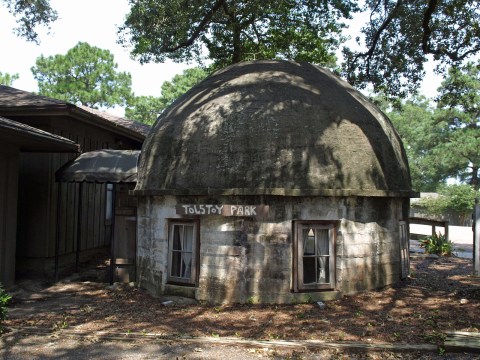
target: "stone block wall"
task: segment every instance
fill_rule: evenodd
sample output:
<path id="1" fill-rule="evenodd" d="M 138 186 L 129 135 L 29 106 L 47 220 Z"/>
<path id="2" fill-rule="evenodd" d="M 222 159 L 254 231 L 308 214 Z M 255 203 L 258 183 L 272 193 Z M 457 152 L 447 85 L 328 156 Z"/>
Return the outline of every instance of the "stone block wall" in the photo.
<path id="1" fill-rule="evenodd" d="M 139 286 L 157 295 L 168 292 L 169 287 L 166 283 L 168 252 L 168 219 L 189 218 L 175 213 L 176 204 L 218 204 L 269 205 L 269 215 L 264 217 L 236 217 L 213 215 L 198 215 L 200 228 L 199 269 L 198 283 L 195 290 L 195 298 L 215 303 L 253 302 L 287 303 L 331 297 L 333 292 L 293 293 L 293 220 L 331 220 L 337 223 L 337 234 L 335 246 L 336 272 L 335 293 L 350 294 L 363 290 L 380 288 L 400 280 L 399 220 L 403 220 L 407 200 L 396 198 L 318 197 L 218 197 L 214 199 L 203 197 L 184 197 L 164 196 L 139 198 L 138 221 L 137 281 Z"/>

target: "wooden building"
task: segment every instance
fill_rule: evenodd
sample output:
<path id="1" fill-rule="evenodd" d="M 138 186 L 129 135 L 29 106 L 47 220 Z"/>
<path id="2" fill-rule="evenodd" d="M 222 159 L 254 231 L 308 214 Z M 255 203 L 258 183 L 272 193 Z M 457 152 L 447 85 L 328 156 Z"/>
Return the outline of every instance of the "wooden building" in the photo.
<path id="1" fill-rule="evenodd" d="M 62 153 L 20 153 L 19 159 L 18 194 L 18 217 L 16 251 L 16 273 L 20 274 L 33 272 L 53 275 L 56 238 L 60 238 L 59 251 L 61 259 L 70 262 L 75 255 L 76 245 L 80 244 L 83 256 L 88 256 L 89 251 L 109 246 L 111 223 L 106 217 L 108 208 L 113 205 L 107 203 L 107 185 L 99 183 L 85 184 L 79 194 L 79 184 L 71 183 L 56 184 L 55 179 L 55 171 L 76 155 Z M 80 145 L 81 152 L 103 149 L 114 149 L 139 150 L 150 128 L 146 125 L 134 122 L 100 111 L 4 86 L 0 86 L 0 116 L 66 138 Z M 82 215 L 83 232 L 77 230 L 77 220 L 80 202 L 83 208 Z M 80 232 L 81 240 L 76 238 Z"/>
<path id="2" fill-rule="evenodd" d="M 6 286 L 12 285 L 15 278 L 15 254 L 17 227 L 17 210 L 19 163 L 20 154 L 31 153 L 79 153 L 79 147 L 75 142 L 23 124 L 4 118 L 0 117 L 0 282 Z"/>

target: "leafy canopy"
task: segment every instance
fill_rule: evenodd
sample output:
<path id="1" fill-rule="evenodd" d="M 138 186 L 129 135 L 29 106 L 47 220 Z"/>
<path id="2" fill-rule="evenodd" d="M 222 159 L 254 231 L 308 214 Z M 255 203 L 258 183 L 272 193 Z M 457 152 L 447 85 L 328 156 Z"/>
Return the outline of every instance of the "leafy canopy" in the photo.
<path id="1" fill-rule="evenodd" d="M 355 1 L 349 0 L 149 0 L 129 0 L 131 7 L 124 24 L 119 29 L 119 42 L 132 48 L 132 54 L 143 63 L 152 61 L 161 62 L 168 58 L 180 62 L 210 60 L 216 68 L 243 60 L 262 59 L 284 59 L 304 61 L 333 67 L 336 59 L 334 53 L 344 40 L 341 33 L 345 26 L 343 21 L 360 10 Z M 459 67 L 480 54 L 480 0 L 409 1 L 401 0 L 365 0 L 361 19 L 364 25 L 357 39 L 359 47 L 343 48 L 344 60 L 341 73 L 354 87 L 363 88 L 372 84 L 374 92 L 405 98 L 417 90 L 425 75 L 425 63 L 430 59 L 435 60 L 437 73 L 445 74 L 450 67 Z M 48 0 L 0 0 L 18 20 L 17 34 L 38 43 L 36 28 L 39 24 L 49 26 L 58 16 Z"/>
<path id="2" fill-rule="evenodd" d="M 438 143 L 437 138 L 437 133 L 442 131 L 436 125 L 435 115 L 436 109 L 432 105 L 429 100 L 423 97 L 413 97 L 391 107 L 388 102 L 384 105 L 384 109 L 400 135 L 405 148 L 409 164 L 411 175 L 413 188 L 418 191 L 435 191 L 439 184 L 445 182 L 450 175 L 444 168 L 441 160 L 433 150 Z"/>
<path id="3" fill-rule="evenodd" d="M 19 79 L 19 75 L 18 74 L 14 74 L 4 73 L 0 72 L 0 85 L 12 86 L 13 82 L 18 79 Z"/>
<path id="4" fill-rule="evenodd" d="M 447 212 L 452 211 L 460 215 L 461 222 L 468 220 L 472 213 L 472 209 L 474 208 L 475 198 L 480 197 L 480 191 L 474 190 L 471 186 L 464 184 L 460 184 L 456 185 L 446 185 L 440 186 L 438 190 L 439 196 L 437 197 L 426 197 L 422 198 L 415 203 L 414 206 L 420 208 L 429 215 L 442 217 Z"/>
<path id="5" fill-rule="evenodd" d="M 414 188 L 421 191 L 435 191 L 438 185 L 445 183 L 449 179 L 456 179 L 471 186 L 477 190 L 480 186 L 480 62 L 476 63 L 468 63 L 463 67 L 449 69 L 447 76 L 438 90 L 437 106 L 433 107 L 428 99 L 415 97 L 401 102 L 397 107 L 384 104 L 384 108 L 402 138 L 408 156 Z"/>
<path id="6" fill-rule="evenodd" d="M 209 70 L 197 67 L 184 70 L 182 74 L 176 75 L 173 77 L 171 81 L 165 81 L 161 87 L 161 97 L 145 96 L 134 97 L 130 104 L 125 110 L 125 114 L 127 118 L 151 124 L 155 122 L 159 114 L 174 101 L 179 97 L 185 93 L 192 87 L 201 81 L 209 74 Z"/>
<path id="7" fill-rule="evenodd" d="M 17 35 L 35 43 L 39 44 L 38 34 L 36 30 L 38 25 L 45 25 L 48 29 L 50 24 L 58 19 L 58 15 L 56 11 L 50 7 L 50 0 L 0 0 L 5 4 L 11 14 L 13 14 L 17 19 L 18 27 L 14 31 Z"/>
<path id="8" fill-rule="evenodd" d="M 118 66 L 114 61 L 114 56 L 109 51 L 94 47 L 84 42 L 79 42 L 76 46 L 69 50 L 65 55 L 41 56 L 36 60 L 36 66 L 31 68 L 34 77 L 38 82 L 39 94 L 66 101 L 87 106 L 93 108 L 120 106 L 126 105 L 131 96 L 131 74 L 117 71 Z"/>
<path id="9" fill-rule="evenodd" d="M 357 9 L 356 2 L 348 0 L 322 1 L 318 0 L 243 0 L 139 0 L 130 0 L 131 8 L 123 26 L 119 28 L 120 43 L 133 46 L 132 54 L 143 63 L 152 61 L 161 62 L 168 58 L 178 62 L 195 60 L 201 63 L 204 51 L 216 67 L 221 67 L 244 60 L 280 58 L 333 65 L 335 59 L 334 52 L 342 38 L 340 34 L 344 26 L 340 19 L 349 18 L 351 12 Z"/>
<path id="10" fill-rule="evenodd" d="M 471 0 L 417 1 L 391 0 L 366 0 L 364 9 L 366 22 L 362 30 L 364 36 L 364 44 L 361 37 L 356 38 L 361 50 L 344 49 L 345 62 L 343 66 L 343 72 L 348 81 L 357 87 L 364 88 L 368 83 L 372 84 L 376 93 L 382 92 L 392 96 L 404 96 L 417 90 L 425 74 L 424 65 L 429 57 L 436 61 L 437 71 L 443 75 L 450 66 L 456 67 L 480 52 L 480 2 Z"/>
<path id="11" fill-rule="evenodd" d="M 437 116 L 437 123 L 443 131 L 438 134 L 439 142 L 437 147 L 443 155 L 444 165 L 457 177 L 462 181 L 467 182 L 478 190 L 480 186 L 480 66 L 480 61 L 476 63 L 468 62 L 465 66 L 450 69 L 439 90 L 439 95 L 437 101 L 439 112 Z"/>

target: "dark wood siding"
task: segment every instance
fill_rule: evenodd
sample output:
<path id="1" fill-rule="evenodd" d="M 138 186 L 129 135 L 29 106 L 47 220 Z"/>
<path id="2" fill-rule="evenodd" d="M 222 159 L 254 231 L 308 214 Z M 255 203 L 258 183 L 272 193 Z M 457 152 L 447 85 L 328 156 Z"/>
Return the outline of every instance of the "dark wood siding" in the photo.
<path id="1" fill-rule="evenodd" d="M 18 172 L 18 149 L 10 144 L 0 144 L 0 283 L 7 286 L 13 284 L 15 277 L 14 271 L 15 267 L 15 250 L 16 232 L 17 200 Z"/>
<path id="2" fill-rule="evenodd" d="M 110 245 L 109 226 L 105 224 L 105 200 L 106 184 L 84 183 L 80 194 L 78 183 L 56 183 L 54 174 L 59 168 L 75 155 L 69 154 L 51 154 L 21 153 L 19 184 L 21 191 L 19 195 L 19 206 L 17 255 L 21 260 L 17 268 L 19 272 L 44 270 L 45 273 L 52 273 L 57 229 L 57 217 L 59 221 L 58 229 L 60 244 L 59 255 L 71 255 L 72 259 L 77 249 L 77 234 L 79 203 L 82 198 L 82 213 L 80 235 L 81 250 L 86 250 L 104 247 Z M 50 119 L 28 119 L 16 118 L 16 120 L 41 129 L 73 140 L 80 144 L 83 152 L 109 147 L 115 149 L 141 149 L 140 142 L 82 122 L 76 119 L 55 117 Z M 60 199 L 58 199 L 58 187 L 60 187 Z"/>

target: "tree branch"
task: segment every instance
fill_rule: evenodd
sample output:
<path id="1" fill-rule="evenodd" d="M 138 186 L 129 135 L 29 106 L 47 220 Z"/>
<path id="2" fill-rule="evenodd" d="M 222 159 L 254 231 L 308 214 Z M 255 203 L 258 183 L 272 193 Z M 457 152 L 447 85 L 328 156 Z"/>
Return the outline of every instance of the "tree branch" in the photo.
<path id="1" fill-rule="evenodd" d="M 370 60 L 373 55 L 376 48 L 379 40 L 382 33 L 388 26 L 392 21 L 398 8 L 403 5 L 403 0 L 398 0 L 395 5 L 393 9 L 377 30 L 375 31 L 372 42 L 367 52 L 360 53 L 355 56 L 352 62 L 352 65 L 356 63 L 359 58 L 367 58 L 367 76 L 370 77 Z M 375 11 L 373 9 L 372 13 Z"/>
<path id="2" fill-rule="evenodd" d="M 422 24 L 423 33 L 422 40 L 422 50 L 425 54 L 429 53 L 430 49 L 429 41 L 430 39 L 431 33 L 431 29 L 429 25 L 429 23 L 436 8 L 437 4 L 437 0 L 429 0 L 428 3 L 427 8 L 424 14 Z"/>
<path id="3" fill-rule="evenodd" d="M 207 24 L 211 21 L 215 13 L 223 6 L 224 6 L 225 0 L 217 0 L 211 10 L 210 9 L 195 30 L 191 36 L 185 41 L 173 47 L 166 47 L 165 50 L 167 52 L 173 52 L 182 48 L 186 47 L 191 46 L 194 42 L 199 36 L 204 29 Z"/>

